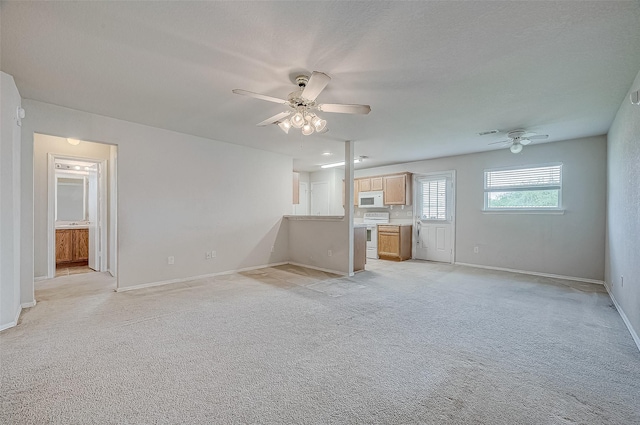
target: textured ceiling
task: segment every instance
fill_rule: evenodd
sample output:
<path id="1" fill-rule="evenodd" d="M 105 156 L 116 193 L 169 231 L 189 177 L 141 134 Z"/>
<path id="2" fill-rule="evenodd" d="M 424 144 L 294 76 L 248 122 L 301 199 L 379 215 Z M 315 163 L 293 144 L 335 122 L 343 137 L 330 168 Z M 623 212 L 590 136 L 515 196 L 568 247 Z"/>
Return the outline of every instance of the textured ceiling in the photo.
<path id="1" fill-rule="evenodd" d="M 550 136 L 548 142 L 606 133 L 640 66 L 640 2 L 542 2 L 180 2 L 2 2 L 1 7 L 1 69 L 14 76 L 22 97 L 186 133 L 291 155 L 297 170 L 309 170 L 343 156 L 343 140 L 356 140 L 356 154 L 370 157 L 360 168 L 493 149 L 488 143 L 505 138 L 503 134 L 478 137 L 478 132 L 494 129 L 508 130 L 520 127 Z M 306 137 L 293 130 L 286 136 L 277 126 L 255 127 L 257 123 L 285 109 L 279 105 L 232 94 L 234 87 L 282 98 L 295 89 L 291 79 L 301 72 L 324 71 L 333 79 L 317 101 L 324 103 L 360 103 L 372 105 L 368 116 L 322 113 L 331 131 Z M 324 150 L 336 153 L 331 160 L 320 155 Z"/>

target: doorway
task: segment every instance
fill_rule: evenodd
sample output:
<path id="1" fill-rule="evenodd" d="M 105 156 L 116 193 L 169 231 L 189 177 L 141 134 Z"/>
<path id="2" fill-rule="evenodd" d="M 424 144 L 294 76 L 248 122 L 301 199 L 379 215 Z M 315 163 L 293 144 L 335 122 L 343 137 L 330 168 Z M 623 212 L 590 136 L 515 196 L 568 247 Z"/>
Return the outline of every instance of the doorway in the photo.
<path id="1" fill-rule="evenodd" d="M 329 215 L 329 182 L 326 181 L 322 182 L 311 182 L 311 215 L 318 215 L 325 216 Z"/>
<path id="2" fill-rule="evenodd" d="M 108 233 L 107 192 L 108 181 L 107 160 L 103 159 L 48 153 L 48 264 L 47 278 L 92 272 L 103 272 L 108 270 Z"/>
<path id="3" fill-rule="evenodd" d="M 414 176 L 415 190 L 414 231 L 415 241 L 413 258 L 430 261 L 454 263 L 455 217 L 455 171 L 437 173 Z"/>
<path id="4" fill-rule="evenodd" d="M 308 182 L 299 182 L 299 204 L 294 204 L 294 215 L 308 215 L 309 209 L 309 203 Z"/>

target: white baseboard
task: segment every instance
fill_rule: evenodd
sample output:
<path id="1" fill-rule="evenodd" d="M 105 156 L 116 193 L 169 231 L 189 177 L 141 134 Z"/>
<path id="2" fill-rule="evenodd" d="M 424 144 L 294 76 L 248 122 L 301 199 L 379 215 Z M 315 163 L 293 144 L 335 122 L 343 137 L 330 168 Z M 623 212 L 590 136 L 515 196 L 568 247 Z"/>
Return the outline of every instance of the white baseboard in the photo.
<path id="1" fill-rule="evenodd" d="M 337 274 L 341 276 L 348 276 L 348 273 L 330 269 L 318 267 L 300 263 L 292 262 L 288 262 L 284 264 L 289 264 L 301 267 L 303 267 L 316 270 L 330 273 Z"/>
<path id="2" fill-rule="evenodd" d="M 137 285 L 120 288 L 115 289 L 116 292 L 123 292 L 140 289 L 159 286 L 190 281 L 224 275 L 248 271 L 263 268 L 272 267 L 287 264 L 289 262 L 280 262 L 276 263 L 271 263 L 264 265 L 254 266 L 245 268 L 213 273 L 169 280 L 153 282 Z"/>
<path id="3" fill-rule="evenodd" d="M 39 276 L 34 278 L 34 282 L 35 282 L 46 280 L 50 278 L 47 276 Z"/>
<path id="4" fill-rule="evenodd" d="M 33 301 L 22 303 L 21 306 L 23 308 L 30 308 L 35 306 L 36 304 L 36 300 L 34 299 Z"/>
<path id="5" fill-rule="evenodd" d="M 5 330 L 16 326 L 18 322 L 20 314 L 21 314 L 22 307 L 20 306 L 17 311 L 14 321 L 8 323 L 3 325 L 0 325 L 0 331 L 4 331 Z"/>
<path id="6" fill-rule="evenodd" d="M 474 264 L 468 263 L 456 262 L 453 264 L 477 268 L 492 270 L 503 271 L 515 273 L 531 275 L 551 278 L 567 280 L 589 283 L 596 284 L 604 285 L 604 281 L 571 276 L 543 273 L 522 270 L 488 266 Z"/>
<path id="7" fill-rule="evenodd" d="M 635 343 L 640 351 L 640 338 L 637 333 L 633 328 L 628 318 L 621 307 L 618 303 L 610 288 L 606 281 L 604 285 L 609 295 L 622 319 L 630 333 Z"/>

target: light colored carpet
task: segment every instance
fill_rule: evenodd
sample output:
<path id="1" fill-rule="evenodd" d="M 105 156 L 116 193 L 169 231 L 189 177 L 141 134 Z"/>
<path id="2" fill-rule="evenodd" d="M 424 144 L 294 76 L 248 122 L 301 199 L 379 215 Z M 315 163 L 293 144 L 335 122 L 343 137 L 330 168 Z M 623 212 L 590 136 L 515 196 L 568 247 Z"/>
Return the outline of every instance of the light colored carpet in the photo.
<path id="1" fill-rule="evenodd" d="M 1 424 L 169 424 L 297 423 L 314 424 L 635 424 L 640 423 L 640 354 L 602 286 L 415 261 L 399 263 L 369 261 L 368 270 L 348 279 L 290 265 L 116 294 L 112 278 L 100 273 L 70 276 L 37 283 L 37 306 L 24 311 L 19 326 L 1 333 Z"/>

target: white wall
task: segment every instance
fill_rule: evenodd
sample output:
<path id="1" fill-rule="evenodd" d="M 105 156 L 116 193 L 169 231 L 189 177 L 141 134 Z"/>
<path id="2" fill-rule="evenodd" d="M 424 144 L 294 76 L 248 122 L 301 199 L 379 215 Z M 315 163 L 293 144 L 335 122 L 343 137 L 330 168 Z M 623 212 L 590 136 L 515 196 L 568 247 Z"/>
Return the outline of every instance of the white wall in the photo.
<path id="1" fill-rule="evenodd" d="M 16 110 L 21 104 L 21 98 L 12 76 L 0 71 L 0 101 L 1 105 L 0 126 L 0 330 L 15 326 L 21 309 L 20 292 L 20 226 L 21 222 L 20 207 L 20 191 L 21 187 L 20 166 L 20 128 L 17 124 L 17 117 Z"/>
<path id="2" fill-rule="evenodd" d="M 75 146 L 68 143 L 66 138 L 40 134 L 33 135 L 34 199 L 34 272 L 35 278 L 47 276 L 48 236 L 48 157 L 48 153 L 70 156 L 96 159 L 109 161 L 110 155 L 110 145 L 83 141 Z M 107 203 L 109 198 L 107 189 Z"/>
<path id="3" fill-rule="evenodd" d="M 627 319 L 636 339 L 636 343 L 640 346 L 640 282 L 640 105 L 631 105 L 628 94 L 623 100 L 608 134 L 607 223 L 606 273 L 605 281 Z M 640 74 L 639 72 L 629 92 L 640 90 Z M 621 283 L 624 276 L 624 285 Z"/>
<path id="4" fill-rule="evenodd" d="M 606 177 L 606 138 L 601 136 L 560 142 L 528 145 L 520 154 L 514 155 L 507 149 L 396 165 L 356 171 L 356 177 L 361 177 L 407 171 L 415 173 L 425 173 L 450 170 L 456 170 L 456 225 L 455 262 L 559 275 L 601 281 L 604 277 L 604 260 Z M 563 162 L 563 205 L 566 213 L 562 215 L 549 214 L 483 213 L 483 169 L 499 167 L 542 164 L 551 162 Z M 473 250 L 474 246 L 479 246 L 479 253 L 475 254 Z"/>
<path id="5" fill-rule="evenodd" d="M 344 168 L 331 168 L 309 173 L 309 180 L 310 182 L 309 187 L 311 190 L 311 183 L 316 182 L 328 182 L 329 186 L 329 216 L 340 216 L 344 215 L 344 209 L 342 204 L 343 190 Z M 312 196 L 310 192 L 310 198 Z"/>
<path id="6" fill-rule="evenodd" d="M 34 212 L 32 183 L 34 146 L 33 138 L 34 132 L 91 141 L 118 145 L 118 275 L 120 288 L 245 268 L 286 261 L 288 257 L 288 236 L 286 226 L 282 226 L 282 218 L 291 208 L 292 187 L 291 182 L 292 158 L 273 153 L 183 134 L 25 99 L 24 106 L 30 119 L 23 126 L 22 177 L 30 179 L 22 188 L 22 202 L 27 222 Z M 28 225 L 23 231 L 23 253 L 33 251 L 33 227 Z M 33 294 L 33 269 L 31 278 L 23 281 L 23 289 Z M 205 251 L 217 251 L 217 259 L 206 260 Z M 33 256 L 23 260 L 23 269 L 29 269 Z M 175 256 L 175 265 L 167 265 L 167 256 Z"/>
<path id="7" fill-rule="evenodd" d="M 289 248 L 289 262 L 344 274 L 349 274 L 349 222 L 345 219 L 334 220 L 312 219 L 303 219 L 291 216 L 288 220 L 289 236 L 288 240 Z M 332 250 L 331 256 L 329 256 L 328 250 Z"/>

